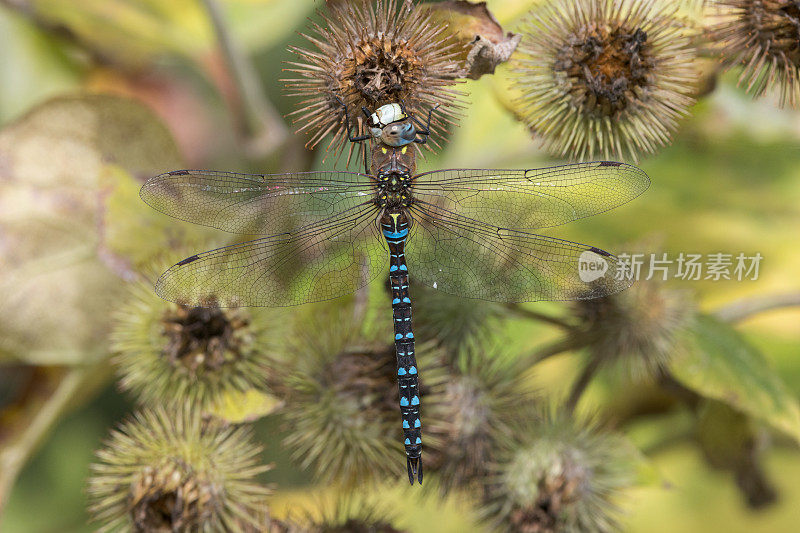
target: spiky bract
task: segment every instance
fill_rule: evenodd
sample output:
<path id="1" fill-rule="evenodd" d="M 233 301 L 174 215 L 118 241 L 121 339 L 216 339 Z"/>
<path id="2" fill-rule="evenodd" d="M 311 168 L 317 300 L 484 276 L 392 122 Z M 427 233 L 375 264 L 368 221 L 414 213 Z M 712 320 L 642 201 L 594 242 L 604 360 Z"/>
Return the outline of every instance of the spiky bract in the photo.
<path id="1" fill-rule="evenodd" d="M 749 93 L 756 97 L 763 95 L 768 89 L 777 89 L 781 106 L 800 107 L 800 4 L 794 0 L 718 0 L 714 5 L 716 22 L 709 30 L 726 67 L 743 66 L 738 82 L 744 85 Z"/>
<path id="2" fill-rule="evenodd" d="M 311 533 L 399 533 L 403 532 L 392 524 L 397 521 L 397 514 L 394 509 L 384 504 L 379 503 L 367 493 L 355 492 L 345 492 L 337 495 L 336 499 L 329 504 L 320 503 L 317 509 L 309 510 L 305 513 L 304 519 L 298 521 L 304 523 L 304 531 Z"/>
<path id="3" fill-rule="evenodd" d="M 242 530 L 243 526 L 260 527 L 259 517 L 267 516 L 263 509 L 269 489 L 255 482 L 255 477 L 270 468 L 258 464 L 260 448 L 251 444 L 248 430 L 206 425 L 198 411 L 187 406 L 180 409 L 148 409 L 140 412 L 132 419 L 113 432 L 103 448 L 97 452 L 99 462 L 92 465 L 88 486 L 90 512 L 102 531 L 192 531 L 209 532 Z"/>
<path id="4" fill-rule="evenodd" d="M 312 469 L 321 480 L 346 485 L 393 477 L 404 470 L 401 436 L 401 421 L 398 403 L 397 375 L 394 346 L 383 341 L 391 336 L 388 329 L 377 329 L 367 336 L 356 330 L 347 307 L 340 302 L 335 305 L 321 304 L 315 306 L 313 316 L 298 323 L 297 330 L 288 336 L 291 340 L 282 369 L 272 387 L 287 402 L 283 412 L 287 422 L 287 436 L 284 443 L 301 466 Z M 424 345 L 417 345 L 423 400 L 427 402 L 433 400 L 432 388 L 441 373 L 432 368 Z M 392 325 L 387 319 L 384 326 Z"/>
<path id="5" fill-rule="evenodd" d="M 264 389 L 270 364 L 270 324 L 274 322 L 273 311 L 262 309 L 191 308 L 167 302 L 155 295 L 149 282 L 132 285 L 128 302 L 119 310 L 113 337 L 113 344 L 122 388 L 134 392 L 141 401 L 152 404 L 159 403 L 179 404 L 188 401 L 205 410 L 223 399 L 225 393 Z"/>
<path id="6" fill-rule="evenodd" d="M 355 353 L 329 353 L 327 357 L 314 359 L 321 364 L 317 369 L 297 369 L 286 384 L 289 390 L 287 405 L 284 414 L 288 422 L 288 435 L 285 440 L 285 445 L 304 468 L 312 467 L 319 477 L 325 481 L 336 481 L 344 484 L 386 476 L 403 469 L 399 460 L 402 455 L 393 427 L 398 425 L 388 403 L 395 387 L 390 378 L 391 372 L 392 352 L 387 350 L 377 354 Z"/>
<path id="7" fill-rule="evenodd" d="M 414 314 L 414 325 L 419 337 L 433 339 L 446 351 L 449 359 L 454 362 L 466 349 L 479 349 L 486 344 L 496 330 L 499 319 L 503 317 L 505 312 L 502 306 L 494 302 L 484 302 L 476 306 L 473 300 L 453 296 L 417 283 L 415 287 L 415 297 L 419 304 Z"/>
<path id="8" fill-rule="evenodd" d="M 664 283 L 654 280 L 635 282 L 628 290 L 607 297 L 588 300 L 578 300 L 573 305 L 573 311 L 580 324 L 581 334 L 586 336 L 590 344 L 588 349 L 591 356 L 604 364 L 610 364 L 624 360 L 624 367 L 634 378 L 642 378 L 661 370 L 674 353 L 678 335 L 682 328 L 689 324 L 695 310 L 688 293 L 667 288 Z"/>
<path id="9" fill-rule="evenodd" d="M 484 514 L 504 530 L 530 533 L 583 532 L 605 532 L 618 530 L 619 510 L 617 500 L 620 491 L 632 484 L 634 471 L 632 448 L 620 437 L 597 430 L 591 423 L 563 414 L 545 416 L 535 424 L 522 426 L 516 442 L 506 450 L 505 457 L 493 466 L 493 475 L 487 476 L 486 481 Z"/>
<path id="10" fill-rule="evenodd" d="M 535 400 L 531 389 L 524 379 L 522 370 L 514 359 L 498 353 L 488 354 L 484 351 L 464 351 L 459 356 L 443 387 L 443 391 L 438 402 L 428 410 L 428 435 L 435 437 L 427 457 L 427 469 L 438 472 L 440 487 L 444 490 L 459 489 L 482 479 L 488 472 L 493 461 L 497 459 L 497 449 L 513 435 L 513 427 L 531 413 Z"/>
<path id="11" fill-rule="evenodd" d="M 445 32 L 446 26 L 432 20 L 426 9 L 409 10 L 405 4 L 399 8 L 396 0 L 378 0 L 375 6 L 365 2 L 342 2 L 332 6 L 329 13 L 323 14 L 323 25 L 312 25 L 313 34 L 305 35 L 312 49 L 290 48 L 300 58 L 287 69 L 296 74 L 296 78 L 284 80 L 291 96 L 299 97 L 298 109 L 290 114 L 298 127 L 297 131 L 309 133 L 308 147 L 314 147 L 327 135 L 332 135 L 329 150 L 340 152 L 348 141 L 343 122 L 344 112 L 337 98 L 348 104 L 352 130 L 360 135 L 367 131 L 361 110 L 362 105 L 371 111 L 384 104 L 402 101 L 410 112 L 422 119 L 436 104 L 442 104 L 434 115 L 432 130 L 441 136 L 447 123 L 453 124 L 458 111 L 460 93 L 453 89 L 460 67 L 456 59 L 460 48 L 455 40 Z M 436 138 L 430 140 L 438 146 Z"/>
<path id="12" fill-rule="evenodd" d="M 686 24 L 674 15 L 677 6 L 655 0 L 560 0 L 546 3 L 536 8 L 529 20 L 520 48 L 522 56 L 518 63 L 516 84 L 521 94 L 517 104 L 517 110 L 534 134 L 541 136 L 548 151 L 557 156 L 580 160 L 597 156 L 633 160 L 666 144 L 677 127 L 677 122 L 693 102 L 692 95 L 696 76 L 693 65 L 695 54 Z"/>

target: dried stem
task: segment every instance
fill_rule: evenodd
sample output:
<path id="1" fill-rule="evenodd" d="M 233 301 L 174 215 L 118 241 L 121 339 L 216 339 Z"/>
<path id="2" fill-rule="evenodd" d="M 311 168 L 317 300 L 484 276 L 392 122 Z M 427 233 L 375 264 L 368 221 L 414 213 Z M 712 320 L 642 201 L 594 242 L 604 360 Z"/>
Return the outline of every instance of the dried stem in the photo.
<path id="1" fill-rule="evenodd" d="M 232 37 L 223 18 L 218 2 L 214 0 L 202 0 L 213 28 L 230 75 L 233 79 L 241 102 L 242 122 L 250 139 L 250 144 L 257 154 L 271 153 L 287 139 L 288 130 L 280 115 L 265 95 L 254 66 L 239 48 Z"/>

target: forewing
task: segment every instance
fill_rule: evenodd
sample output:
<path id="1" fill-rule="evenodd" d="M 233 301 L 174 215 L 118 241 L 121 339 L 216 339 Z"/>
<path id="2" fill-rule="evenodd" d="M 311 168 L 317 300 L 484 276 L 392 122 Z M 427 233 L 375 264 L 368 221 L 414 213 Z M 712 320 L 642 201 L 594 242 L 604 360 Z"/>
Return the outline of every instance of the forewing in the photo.
<path id="1" fill-rule="evenodd" d="M 502 302 L 519 302 L 545 300 L 568 300 L 596 298 L 617 292 L 630 286 L 631 279 L 615 279 L 619 263 L 615 256 L 592 246 L 488 225 L 432 206 L 418 203 L 412 210 L 413 224 L 406 246 L 406 250 L 409 272 L 413 280 L 453 295 Z"/>
<path id="2" fill-rule="evenodd" d="M 271 235 L 323 220 L 364 202 L 374 187 L 368 175 L 343 171 L 272 174 L 248 174 L 195 170 L 180 170 L 159 175 L 148 180 L 141 189 L 140 196 L 151 207 L 172 217 L 234 233 Z"/>
<path id="3" fill-rule="evenodd" d="M 297 230 L 212 250 L 187 258 L 168 269 L 157 281 L 156 292 L 164 299 L 192 306 L 288 306 L 329 299 L 351 293 L 366 284 L 385 268 L 386 254 L 377 235 L 376 223 L 377 209 L 369 203 L 350 209 L 339 215 Z"/>
<path id="4" fill-rule="evenodd" d="M 556 226 L 618 207 L 643 193 L 649 187 L 649 178 L 642 170 L 628 164 L 612 162 L 590 162 L 535 169 L 496 170 L 484 169 L 454 169 L 429 172 L 416 176 L 412 184 L 413 197 L 457 214 L 503 228 L 533 229 Z"/>

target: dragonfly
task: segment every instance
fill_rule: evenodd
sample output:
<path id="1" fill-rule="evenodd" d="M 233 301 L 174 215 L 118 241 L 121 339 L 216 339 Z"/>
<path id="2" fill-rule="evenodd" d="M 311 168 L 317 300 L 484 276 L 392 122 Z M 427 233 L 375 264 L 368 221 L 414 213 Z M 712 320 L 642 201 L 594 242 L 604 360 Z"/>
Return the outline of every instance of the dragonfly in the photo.
<path id="1" fill-rule="evenodd" d="M 428 135 L 432 108 L 425 127 L 399 103 L 384 105 L 374 113 L 364 110 L 368 118 L 368 134 L 353 137 L 346 105 L 343 115 L 351 142 L 369 142 L 364 172 L 330 171 L 266 174 L 248 174 L 200 170 L 176 170 L 148 179 L 139 196 L 152 207 L 174 218 L 256 238 L 190 256 L 171 267 L 157 279 L 155 290 L 162 298 L 186 305 L 205 306 L 292 306 L 342 297 L 361 288 L 389 269 L 400 408 L 409 483 L 423 480 L 419 377 L 412 323 L 411 281 L 460 297 L 501 302 L 589 299 L 606 296 L 627 288 L 633 282 L 626 277 L 612 275 L 619 269 L 619 258 L 599 248 L 530 232 L 560 225 L 618 207 L 643 193 L 650 184 L 645 172 L 629 164 L 607 161 L 576 163 L 536 169 L 447 169 L 417 173 L 415 143 L 424 143 Z"/>

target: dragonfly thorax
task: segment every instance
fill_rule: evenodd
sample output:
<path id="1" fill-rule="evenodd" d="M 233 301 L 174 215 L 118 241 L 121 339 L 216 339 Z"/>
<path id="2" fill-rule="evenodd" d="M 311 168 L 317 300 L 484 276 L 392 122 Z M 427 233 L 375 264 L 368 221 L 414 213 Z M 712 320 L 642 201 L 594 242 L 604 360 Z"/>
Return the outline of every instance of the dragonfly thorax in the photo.
<path id="1" fill-rule="evenodd" d="M 375 147 L 372 154 L 373 170 L 376 181 L 377 191 L 376 202 L 381 208 L 407 207 L 411 205 L 412 199 L 410 187 L 415 170 L 415 164 L 414 149 L 407 146 L 399 148 L 382 145 Z"/>
<path id="2" fill-rule="evenodd" d="M 412 202 L 412 197 L 410 189 L 410 175 L 406 172 L 393 170 L 385 172 L 379 172 L 378 177 L 378 193 L 376 199 L 378 206 L 384 208 L 409 207 Z"/>

